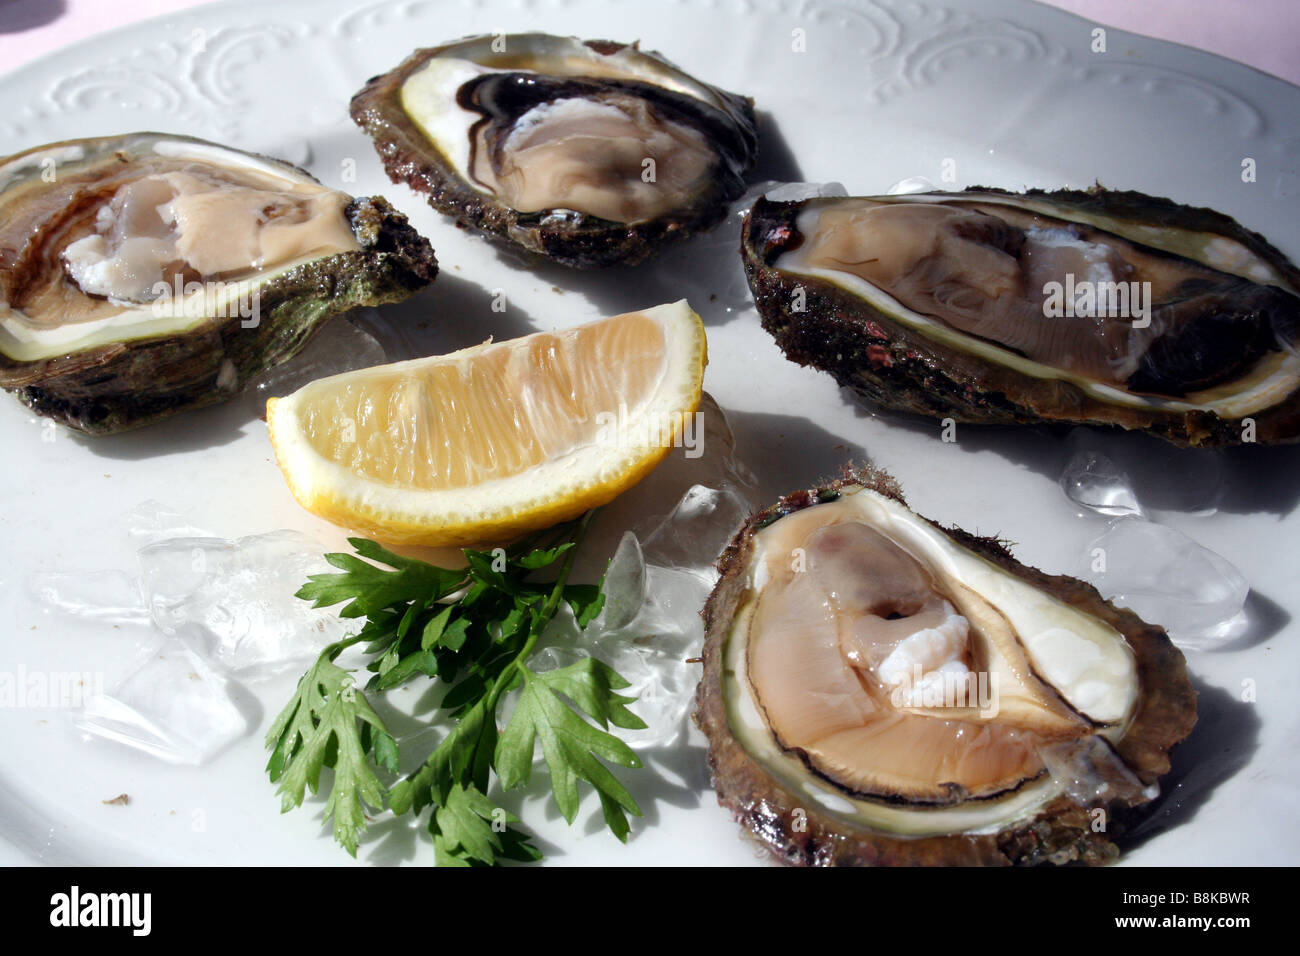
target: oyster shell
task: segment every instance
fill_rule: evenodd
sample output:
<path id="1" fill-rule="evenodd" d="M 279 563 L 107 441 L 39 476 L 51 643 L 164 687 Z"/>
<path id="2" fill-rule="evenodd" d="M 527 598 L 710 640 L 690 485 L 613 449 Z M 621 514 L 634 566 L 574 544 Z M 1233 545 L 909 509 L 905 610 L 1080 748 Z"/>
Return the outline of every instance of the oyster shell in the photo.
<path id="1" fill-rule="evenodd" d="M 432 281 L 438 269 L 432 249 L 383 198 L 357 198 L 326 188 L 304 171 L 279 161 L 184 136 L 139 133 L 50 144 L 0 160 L 0 383 L 35 412 L 91 434 L 118 432 L 231 397 L 254 375 L 295 355 L 325 318 L 354 307 L 400 301 Z"/>
<path id="2" fill-rule="evenodd" d="M 710 741 L 709 760 L 719 800 L 780 859 L 802 865 L 994 865 L 1108 861 L 1129 817 L 1158 793 L 1157 780 L 1170 769 L 1168 753 L 1194 726 L 1197 708 L 1182 656 L 1162 630 L 1101 599 L 1095 589 L 1075 579 L 1048 575 L 1018 563 L 998 542 L 938 526 L 908 510 L 896 484 L 881 472 L 862 469 L 818 490 L 797 492 L 747 521 L 718 562 L 722 575 L 704 610 L 706 637 L 695 719 Z"/>
<path id="3" fill-rule="evenodd" d="M 352 101 L 352 118 L 370 135 L 390 177 L 428 195 L 430 204 L 464 224 L 565 264 L 583 268 L 640 262 L 670 240 L 684 238 L 723 219 L 729 202 L 739 196 L 756 157 L 757 134 L 751 100 L 696 81 L 657 55 L 626 44 L 533 34 L 475 37 L 417 51 L 391 72 L 371 79 Z"/>
<path id="4" fill-rule="evenodd" d="M 1010 193 L 976 187 L 966 192 L 756 203 L 745 222 L 741 251 L 762 321 L 791 360 L 830 371 L 845 385 L 881 406 L 966 422 L 1094 424 L 1145 430 L 1182 446 L 1288 442 L 1300 437 L 1300 273 L 1281 252 L 1225 215 L 1135 193 L 1104 190 Z"/>

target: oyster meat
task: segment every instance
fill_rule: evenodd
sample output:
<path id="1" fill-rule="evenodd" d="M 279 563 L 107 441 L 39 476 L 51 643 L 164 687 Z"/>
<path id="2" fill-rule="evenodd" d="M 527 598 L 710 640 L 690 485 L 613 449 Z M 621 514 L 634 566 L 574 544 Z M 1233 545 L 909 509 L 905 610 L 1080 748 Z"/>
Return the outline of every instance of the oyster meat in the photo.
<path id="1" fill-rule="evenodd" d="M 63 142 L 33 149 L 0 161 L 0 383 L 34 411 L 87 433 L 115 433 L 232 396 L 253 376 L 292 357 L 327 317 L 354 307 L 400 301 L 431 282 L 438 271 L 433 250 L 383 198 L 354 198 L 324 186 L 305 172 L 286 163 L 192 138 L 153 132 Z"/>
<path id="2" fill-rule="evenodd" d="M 762 322 L 791 360 L 831 371 L 842 384 L 881 406 L 965 422 L 1091 424 L 1145 430 L 1180 445 L 1271 443 L 1300 440 L 1300 271 L 1270 243 L 1222 214 L 1136 193 L 1105 190 L 1009 193 L 977 187 L 965 192 L 756 202 L 745 222 L 741 252 Z"/>
<path id="3" fill-rule="evenodd" d="M 996 541 L 937 526 L 908 509 L 895 483 L 881 472 L 862 469 L 818 490 L 795 493 L 746 522 L 718 563 L 722 575 L 705 608 L 704 674 L 698 690 L 696 720 L 710 741 L 709 760 L 719 800 L 777 856 L 790 863 L 810 865 L 1002 865 L 1110 861 L 1128 819 L 1158 794 L 1158 779 L 1169 770 L 1169 751 L 1193 729 L 1197 708 L 1182 656 L 1162 630 L 1104 601 L 1092 587 L 1071 578 L 1051 576 L 1020 564 Z"/>
<path id="4" fill-rule="evenodd" d="M 428 195 L 430 205 L 461 223 L 576 268 L 638 263 L 665 243 L 722 221 L 729 202 L 739 196 L 756 157 L 757 132 L 751 100 L 699 82 L 657 55 L 626 44 L 533 34 L 473 37 L 438 47 L 418 50 L 392 71 L 371 80 L 352 100 L 352 118 L 371 136 L 390 177 Z"/>

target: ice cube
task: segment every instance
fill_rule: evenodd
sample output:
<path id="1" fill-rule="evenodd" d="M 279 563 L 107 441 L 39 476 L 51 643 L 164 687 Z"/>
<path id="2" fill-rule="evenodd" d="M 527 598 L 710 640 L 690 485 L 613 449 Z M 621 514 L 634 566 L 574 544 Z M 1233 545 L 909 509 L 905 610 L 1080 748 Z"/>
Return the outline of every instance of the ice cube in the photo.
<path id="1" fill-rule="evenodd" d="M 1229 561 L 1176 530 L 1139 517 L 1130 516 L 1113 519 L 1106 531 L 1090 544 L 1085 574 L 1105 597 L 1127 607 L 1151 623 L 1164 627 L 1177 645 L 1192 649 L 1207 649 L 1240 635 L 1246 622 L 1243 606 L 1250 588 L 1245 578 Z"/>
<path id="2" fill-rule="evenodd" d="M 748 514 L 756 499 L 756 481 L 746 465 L 735 455 L 735 440 L 724 414 L 712 397 L 706 393 L 696 414 L 690 421 L 683 437 L 683 449 L 676 449 L 639 485 L 630 492 L 627 501 L 636 505 L 630 512 L 639 515 L 631 527 L 648 546 L 653 537 L 666 546 L 668 535 L 683 535 L 689 548 L 689 559 L 678 562 L 702 568 L 712 565 L 719 551 L 709 549 L 720 535 L 729 538 Z M 712 489 L 719 494 L 711 509 L 707 507 L 710 495 L 697 489 Z M 669 563 L 664 559 L 647 555 L 648 562 Z M 665 513 L 662 502 L 673 502 L 672 509 Z M 695 546 L 697 535 L 707 543 Z M 688 511 L 679 512 L 685 503 Z"/>
<path id="3" fill-rule="evenodd" d="M 702 572 L 710 567 L 751 511 L 750 499 L 728 482 L 726 487 L 719 488 L 698 484 L 693 485 L 686 491 L 671 514 L 660 523 L 647 537 L 644 548 L 647 562 L 663 566 L 694 568 Z"/>
<path id="4" fill-rule="evenodd" d="M 734 438 L 721 410 L 706 394 L 697 424 L 698 454 L 693 457 L 676 451 L 630 494 L 638 496 L 632 503 L 677 502 L 667 515 L 656 507 L 642 507 L 642 517 L 621 541 L 606 582 L 607 607 L 577 640 L 577 645 L 606 662 L 632 683 L 626 692 L 639 698 L 632 709 L 649 724 L 646 730 L 627 733 L 634 746 L 662 746 L 674 742 L 684 730 L 700 673 L 698 665 L 686 661 L 700 653 L 704 639 L 700 612 L 717 578 L 715 559 L 752 510 L 756 484 L 746 465 L 736 456 Z"/>
<path id="5" fill-rule="evenodd" d="M 1066 442 L 1066 464 L 1061 476 L 1062 489 L 1077 503 L 1103 514 L 1140 514 L 1150 518 L 1154 512 L 1173 511 L 1184 513 L 1209 514 L 1216 510 L 1223 491 L 1225 466 L 1221 450 L 1177 448 L 1140 433 L 1115 434 L 1084 427 L 1072 430 Z"/>
<path id="6" fill-rule="evenodd" d="M 634 748 L 670 745 L 683 733 L 700 674 L 699 665 L 686 662 L 700 653 L 704 638 L 700 612 L 718 576 L 714 566 L 717 554 L 749 515 L 754 497 L 754 478 L 735 454 L 735 442 L 725 417 L 711 397 L 704 396 L 692 443 L 698 454 L 690 454 L 690 447 L 675 450 L 644 480 L 607 508 L 607 515 L 634 526 L 622 534 L 605 574 L 606 605 L 585 631 L 579 631 L 570 614 L 563 610 L 551 624 L 530 667 L 543 670 L 564 666 L 584 656 L 595 656 L 631 682 L 625 693 L 638 699 L 630 708 L 648 724 L 645 730 L 621 732 Z M 663 502 L 675 503 L 665 514 Z"/>
<path id="7" fill-rule="evenodd" d="M 56 572 L 33 572 L 28 579 L 28 590 L 39 604 L 70 615 L 116 624 L 130 624 L 147 623 L 150 619 L 150 612 L 141 592 L 138 578 L 123 571 L 110 570 L 106 571 L 72 573 Z"/>
<path id="8" fill-rule="evenodd" d="M 604 575 L 603 584 L 604 604 L 600 613 L 593 623 L 599 631 L 622 628 L 631 622 L 640 611 L 645 599 L 646 569 L 642 549 L 635 534 L 630 531 L 624 533 Z"/>
<path id="9" fill-rule="evenodd" d="M 635 746 L 660 746 L 674 742 L 685 728 L 685 717 L 691 704 L 699 675 L 698 665 L 687 663 L 687 659 L 699 653 L 704 638 L 700 612 L 712 586 L 712 578 L 695 571 L 649 565 L 645 569 L 645 597 L 634 618 L 620 627 L 609 627 L 598 617 L 581 637 L 590 653 L 611 666 L 632 685 L 623 692 L 638 699 L 631 709 L 648 724 L 645 730 L 629 732 L 627 739 Z"/>
<path id="10" fill-rule="evenodd" d="M 161 649 L 110 693 L 89 698 L 76 720 L 76 726 L 85 732 L 130 746 L 172 763 L 197 765 L 207 761 L 248 731 L 248 720 L 231 698 L 229 681 L 178 639 L 170 639 Z"/>
<path id="11" fill-rule="evenodd" d="M 646 723 L 646 728 L 634 730 L 619 730 L 618 734 L 634 748 L 666 746 L 675 742 L 686 729 L 686 719 L 699 677 L 699 666 L 686 664 L 681 658 L 637 644 L 628 632 L 621 637 L 622 646 L 606 640 L 600 647 L 586 653 L 606 663 L 628 682 L 629 686 L 618 692 L 636 700 L 627 707 Z M 567 664 L 581 655 L 571 654 L 560 657 Z"/>
<path id="12" fill-rule="evenodd" d="M 1132 489 L 1129 477 L 1125 470 L 1109 457 L 1095 450 L 1080 448 L 1071 455 L 1059 479 L 1061 488 L 1072 501 L 1084 508 L 1107 516 L 1142 515 L 1142 509 Z"/>
<path id="13" fill-rule="evenodd" d="M 618 693 L 637 699 L 628 708 L 648 725 L 640 730 L 618 729 L 617 734 L 634 748 L 657 747 L 672 744 L 686 728 L 686 719 L 699 677 L 699 666 L 686 664 L 681 655 L 664 647 L 678 644 L 681 636 L 669 634 L 646 634 L 635 626 L 614 631 L 601 632 L 597 622 L 592 622 L 585 631 L 579 631 L 571 615 L 565 611 L 557 615 L 543 636 L 539 650 L 529 659 L 528 668 L 540 673 L 568 666 L 588 657 L 593 657 L 608 665 L 630 684 Z M 508 721 L 518 701 L 516 690 L 503 699 L 498 721 L 503 724 Z M 666 640 L 667 644 L 656 647 L 656 641 Z"/>
<path id="14" fill-rule="evenodd" d="M 740 229 L 744 219 L 755 202 L 772 188 L 778 188 L 781 184 L 775 181 L 765 181 L 749 186 L 738 198 L 730 203 L 727 216 L 723 223 L 702 235 L 709 244 L 725 247 L 735 259 L 739 260 L 738 252 Z"/>
<path id="15" fill-rule="evenodd" d="M 674 742 L 685 729 L 685 721 L 699 677 L 699 666 L 686 663 L 687 658 L 697 653 L 702 643 L 702 623 L 698 614 L 712 585 L 708 579 L 691 571 L 636 565 L 635 556 L 639 550 L 626 542 L 636 540 L 629 533 L 620 549 L 620 565 L 631 568 L 633 583 L 623 590 L 629 595 L 636 596 L 635 571 L 639 569 L 644 577 L 643 597 L 632 610 L 634 617 L 617 627 L 610 622 L 625 619 L 627 610 L 609 616 L 605 610 L 581 632 L 566 607 L 550 624 L 528 666 L 538 672 L 564 667 L 590 655 L 608 665 L 630 683 L 621 693 L 638 699 L 629 708 L 647 723 L 645 730 L 618 731 L 634 748 L 663 746 Z M 512 700 L 503 702 L 503 716 L 514 705 Z"/>
<path id="16" fill-rule="evenodd" d="M 716 572 L 704 572 L 681 568 L 672 568 L 649 565 L 647 571 L 646 600 L 638 616 L 621 631 L 634 635 L 635 642 L 652 650 L 662 652 L 680 660 L 698 654 L 703 644 L 703 626 L 700 614 L 716 579 Z"/>
<path id="17" fill-rule="evenodd" d="M 182 638 L 188 646 L 243 677 L 261 677 L 314 656 L 326 645 L 342 637 L 347 629 L 333 608 L 316 609 L 294 595 L 310 574 L 330 570 L 322 555 L 323 547 L 312 538 L 294 531 L 277 531 L 233 540 L 217 538 L 172 538 L 150 544 L 139 551 L 142 584 L 155 625 L 164 633 Z"/>
<path id="18" fill-rule="evenodd" d="M 648 725 L 640 730 L 626 730 L 619 732 L 634 749 L 663 747 L 675 743 L 687 729 L 687 718 L 699 676 L 699 667 L 657 652 L 646 652 L 638 655 L 633 653 L 622 655 L 614 666 L 632 685 L 621 693 L 636 697 L 636 702 L 627 706 Z"/>
<path id="19" fill-rule="evenodd" d="M 129 536 L 140 545 L 175 537 L 208 537 L 211 532 L 194 524 L 189 516 L 151 498 L 132 508 L 125 516 L 125 522 Z"/>
<path id="20" fill-rule="evenodd" d="M 1208 515 L 1217 511 L 1225 488 L 1225 462 L 1223 450 L 1212 448 L 1178 448 L 1147 436 L 1127 435 L 1115 437 L 1121 439 L 1114 456 L 1134 479 L 1133 486 L 1149 517 L 1152 512 L 1177 512 L 1189 514 Z"/>

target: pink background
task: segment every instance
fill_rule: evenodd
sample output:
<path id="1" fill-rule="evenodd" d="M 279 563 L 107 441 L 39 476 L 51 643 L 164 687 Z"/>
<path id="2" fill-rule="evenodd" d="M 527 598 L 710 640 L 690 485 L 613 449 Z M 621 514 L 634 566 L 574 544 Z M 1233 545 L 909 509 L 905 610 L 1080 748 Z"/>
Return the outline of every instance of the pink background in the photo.
<path id="1" fill-rule="evenodd" d="M 1295 0 L 1046 0 L 1049 4 L 1103 24 L 1207 50 L 1245 63 L 1300 85 L 1300 3 Z M 79 40 L 128 23 L 164 14 L 179 14 L 205 0 L 0 0 L 0 66 L 7 71 Z"/>

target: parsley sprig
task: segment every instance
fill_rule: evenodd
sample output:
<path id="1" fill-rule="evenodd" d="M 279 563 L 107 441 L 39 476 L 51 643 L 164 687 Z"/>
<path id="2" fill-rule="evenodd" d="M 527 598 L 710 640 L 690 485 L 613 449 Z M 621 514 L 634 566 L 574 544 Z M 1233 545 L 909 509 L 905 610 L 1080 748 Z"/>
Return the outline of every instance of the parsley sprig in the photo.
<path id="1" fill-rule="evenodd" d="M 621 841 L 629 832 L 627 814 L 641 815 L 634 798 L 606 764 L 629 768 L 641 766 L 634 752 L 608 728 L 639 729 L 646 725 L 626 707 L 636 699 L 618 693 L 629 684 L 608 665 L 589 657 L 555 671 L 535 672 L 526 665 L 563 602 L 570 605 L 579 627 L 585 628 L 604 606 L 601 586 L 568 583 L 576 552 L 592 514 L 578 520 L 495 552 L 465 549 L 466 569 L 447 569 L 396 554 L 367 539 L 348 539 L 357 554 L 328 554 L 325 559 L 341 573 L 313 574 L 296 595 L 318 607 L 344 604 L 339 617 L 365 620 L 356 633 L 325 648 L 267 734 L 269 779 L 278 785 L 284 811 L 301 805 L 307 790 L 318 793 L 323 768 L 332 771 L 324 817 L 333 821 L 336 840 L 353 856 L 367 822 L 366 807 L 419 817 L 425 810 L 438 865 L 492 865 L 503 859 L 526 861 L 541 858 L 514 817 L 487 797 L 494 773 L 504 790 L 528 786 L 539 742 L 557 806 L 570 824 L 578 812 L 580 780 L 597 790 L 606 824 Z M 439 706 L 455 723 L 424 761 L 390 788 L 382 782 L 398 773 L 399 746 L 365 696 L 430 678 L 447 688 Z M 354 685 L 354 674 L 334 662 L 345 649 L 362 643 L 371 675 L 363 692 Z M 504 728 L 498 729 L 498 711 L 505 694 L 519 688 L 519 701 Z M 537 583 L 534 576 L 559 564 L 553 581 Z"/>

